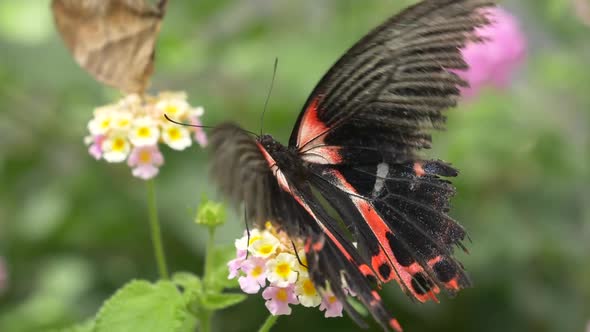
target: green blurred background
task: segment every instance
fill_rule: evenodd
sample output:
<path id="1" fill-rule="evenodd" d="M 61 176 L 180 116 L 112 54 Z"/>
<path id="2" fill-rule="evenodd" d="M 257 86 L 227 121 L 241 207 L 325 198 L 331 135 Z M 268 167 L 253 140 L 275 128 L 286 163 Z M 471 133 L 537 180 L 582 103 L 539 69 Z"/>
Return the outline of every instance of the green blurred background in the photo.
<path id="1" fill-rule="evenodd" d="M 504 1 L 505 6 L 519 17 L 529 40 L 529 56 L 509 89 L 502 91 L 489 90 L 450 113 L 448 131 L 436 135 L 432 155 L 453 163 L 461 170 L 452 214 L 468 229 L 473 242 L 468 245 L 471 254 L 457 254 L 474 280 L 474 288 L 463 291 L 454 299 L 443 298 L 440 305 L 413 303 L 392 284 L 382 291 L 389 307 L 407 331 L 585 331 L 590 318 L 590 28 L 577 21 L 568 0 Z M 10 280 L 0 295 L 0 332 L 37 331 L 66 326 L 93 316 L 103 300 L 132 278 L 157 279 L 157 274 L 148 233 L 144 183 L 132 177 L 127 166 L 94 161 L 83 142 L 92 108 L 118 99 L 118 92 L 97 84 L 75 64 L 54 30 L 48 0 L 0 0 L 0 255 L 5 259 Z M 156 69 L 152 90 L 187 90 L 191 104 L 205 106 L 204 123 L 213 125 L 229 118 L 256 132 L 276 57 L 280 58 L 278 72 L 266 119 L 266 130 L 285 143 L 298 112 L 315 83 L 341 53 L 369 29 L 413 1 L 391 0 L 201 0 L 197 1 L 171 1 L 158 46 Z M 218 197 L 207 176 L 207 152 L 195 146 L 181 153 L 165 150 L 166 163 L 157 179 L 159 206 L 170 269 L 201 273 L 206 234 L 192 222 L 194 212 L 203 191 L 213 198 Z M 254 331 L 268 315 L 261 296 L 255 294 L 244 303 L 215 315 L 215 331 Z M 350 319 L 324 319 L 319 310 L 296 307 L 292 316 L 281 318 L 274 331 L 358 331 Z M 220 232 L 219 243 L 230 243 L 243 232 L 243 223 L 234 215 Z"/>

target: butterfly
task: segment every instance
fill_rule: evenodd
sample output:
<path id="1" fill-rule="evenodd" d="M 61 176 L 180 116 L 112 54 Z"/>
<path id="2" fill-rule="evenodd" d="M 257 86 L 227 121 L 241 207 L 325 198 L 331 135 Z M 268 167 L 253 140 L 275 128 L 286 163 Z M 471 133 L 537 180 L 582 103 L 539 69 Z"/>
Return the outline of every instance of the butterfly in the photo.
<path id="1" fill-rule="evenodd" d="M 456 193 L 449 179 L 458 175 L 458 171 L 443 161 L 422 159 L 420 151 L 431 146 L 431 130 L 444 128 L 446 109 L 456 106 L 461 87 L 468 86 L 455 72 L 468 69 L 460 50 L 469 42 L 480 42 L 475 30 L 490 23 L 484 12 L 496 4 L 488 0 L 425 0 L 407 8 L 370 32 L 345 53 L 321 79 L 304 105 L 286 146 L 267 135 L 254 137 L 234 123 L 223 123 L 211 132 L 212 173 L 221 190 L 236 206 L 245 208 L 247 219 L 257 224 L 269 221 L 293 238 L 303 239 L 308 271 L 315 286 L 322 293 L 328 289 L 343 303 L 345 311 L 362 327 L 366 326 L 360 315 L 346 300 L 346 289 L 353 291 L 383 329 L 401 331 L 400 323 L 387 312 L 377 291 L 383 283 L 395 280 L 404 292 L 419 301 L 436 300 L 441 290 L 453 294 L 471 284 L 462 264 L 452 256 L 455 245 L 467 250 L 461 243 L 467 235 L 465 229 L 448 215 L 451 197 Z"/>
<path id="2" fill-rule="evenodd" d="M 147 87 L 149 79 L 153 71 L 154 64 L 155 45 L 168 0 L 159 0 L 155 6 L 144 0 L 52 0 L 52 10 L 57 28 L 76 61 L 98 81 L 115 87 L 127 93 L 142 93 Z"/>

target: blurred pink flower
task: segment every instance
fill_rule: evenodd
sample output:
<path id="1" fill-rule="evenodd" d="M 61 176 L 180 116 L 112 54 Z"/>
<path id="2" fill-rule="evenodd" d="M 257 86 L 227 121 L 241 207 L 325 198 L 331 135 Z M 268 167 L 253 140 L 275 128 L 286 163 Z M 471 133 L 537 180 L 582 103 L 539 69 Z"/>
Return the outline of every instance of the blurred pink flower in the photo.
<path id="1" fill-rule="evenodd" d="M 1 256 L 0 259 L 0 295 L 5 290 L 7 286 L 8 276 L 4 259 Z"/>
<path id="2" fill-rule="evenodd" d="M 237 275 L 238 277 L 239 272 L 241 269 L 247 255 L 247 250 L 243 250 L 237 249 L 236 252 L 236 258 L 232 260 L 230 260 L 227 264 L 229 271 L 228 279 L 234 279 Z"/>
<path id="3" fill-rule="evenodd" d="M 238 280 L 240 287 L 245 293 L 252 294 L 257 294 L 261 287 L 266 287 L 266 275 L 264 271 L 265 267 L 266 260 L 262 258 L 255 257 L 251 257 L 243 263 L 241 269 L 247 275 L 241 276 Z"/>
<path id="4" fill-rule="evenodd" d="M 298 304 L 299 302 L 294 292 L 294 286 L 285 287 L 285 288 L 270 286 L 265 289 L 262 294 L 263 298 L 267 300 L 265 304 L 267 308 L 272 315 L 291 315 L 291 310 L 288 304 Z"/>
<path id="5" fill-rule="evenodd" d="M 589 0 L 573 0 L 572 2 L 574 11 L 582 23 L 588 26 L 590 26 L 590 2 L 587 1 Z"/>
<path id="6" fill-rule="evenodd" d="M 194 127 L 192 129 L 194 132 L 194 138 L 197 143 L 202 147 L 206 147 L 208 143 L 207 137 L 203 129 L 204 128 Z M 197 110 L 194 114 L 189 117 L 190 123 L 191 124 L 197 126 L 201 126 L 202 122 L 200 121 L 200 117 L 202 114 L 202 108 L 197 108 Z"/>
<path id="7" fill-rule="evenodd" d="M 103 151 L 102 148 L 102 143 L 105 139 L 105 135 L 97 135 L 92 138 L 93 143 L 90 145 L 88 150 L 89 154 L 97 160 L 101 160 Z"/>
<path id="8" fill-rule="evenodd" d="M 157 175 L 159 171 L 158 167 L 162 165 L 164 161 L 163 157 L 157 146 L 149 146 L 135 147 L 130 154 L 128 161 L 128 165 L 133 168 L 132 173 L 134 176 L 145 180 L 151 179 Z"/>
<path id="9" fill-rule="evenodd" d="M 462 95 L 468 98 L 476 96 L 483 86 L 489 84 L 493 85 L 498 88 L 505 88 L 509 83 L 511 75 L 526 56 L 527 41 L 523 33 L 515 16 L 502 8 L 498 7 L 488 11 L 489 17 L 492 21 L 490 25 L 477 29 L 477 34 L 485 39 L 482 43 L 469 43 L 462 51 L 464 57 L 469 66 L 469 70 L 456 72 L 470 84 L 470 88 L 466 88 L 462 89 Z"/>
<path id="10" fill-rule="evenodd" d="M 336 317 L 342 317 L 343 304 L 332 294 L 326 294 L 322 297 L 322 301 L 320 305 L 320 311 L 325 311 L 325 318 Z"/>

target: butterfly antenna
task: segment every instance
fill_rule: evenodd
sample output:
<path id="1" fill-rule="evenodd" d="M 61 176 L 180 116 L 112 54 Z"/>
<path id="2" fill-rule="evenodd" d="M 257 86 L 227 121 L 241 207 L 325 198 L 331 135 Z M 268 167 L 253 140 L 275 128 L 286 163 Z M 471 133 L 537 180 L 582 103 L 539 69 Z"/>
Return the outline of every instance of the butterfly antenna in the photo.
<path id="1" fill-rule="evenodd" d="M 216 126 L 196 125 L 197 124 L 186 123 L 180 122 L 172 119 L 166 114 L 164 114 L 164 117 L 170 122 L 179 125 L 189 127 L 201 128 L 208 129 L 214 129 L 218 127 Z M 254 136 L 258 137 L 258 134 L 255 133 L 241 128 L 239 128 L 243 131 Z"/>
<path id="2" fill-rule="evenodd" d="M 260 135 L 261 137 L 263 133 L 264 120 L 264 116 L 266 112 L 268 104 L 272 91 L 274 84 L 276 74 L 278 65 L 278 57 L 276 57 L 274 63 L 273 73 L 269 90 L 264 104 L 264 108 L 261 116 Z"/>
<path id="3" fill-rule="evenodd" d="M 308 267 L 304 264 L 303 263 L 299 256 L 295 243 L 291 239 L 291 243 L 297 259 L 300 265 L 307 269 Z"/>

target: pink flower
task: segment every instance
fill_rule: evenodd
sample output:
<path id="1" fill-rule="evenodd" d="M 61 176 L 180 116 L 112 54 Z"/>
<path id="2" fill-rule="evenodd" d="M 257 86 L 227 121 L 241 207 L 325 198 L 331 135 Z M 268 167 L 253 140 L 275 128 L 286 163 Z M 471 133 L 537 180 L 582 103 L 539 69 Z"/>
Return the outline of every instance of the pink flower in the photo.
<path id="1" fill-rule="evenodd" d="M 582 23 L 588 26 L 590 26 L 590 3 L 586 0 L 573 0 L 573 8 L 576 14 Z"/>
<path id="2" fill-rule="evenodd" d="M 135 147 L 130 154 L 128 161 L 128 165 L 133 168 L 132 174 L 136 177 L 146 180 L 153 178 L 158 174 L 159 168 L 164 162 L 163 156 L 156 145 L 150 146 Z"/>
<path id="3" fill-rule="evenodd" d="M 8 276 L 6 269 L 4 258 L 0 257 L 0 294 L 5 290 L 7 286 Z"/>
<path id="4" fill-rule="evenodd" d="M 266 274 L 264 273 L 266 260 L 262 258 L 252 257 L 242 263 L 241 270 L 247 275 L 241 276 L 238 280 L 240 287 L 245 293 L 252 294 L 258 293 L 261 287 L 266 287 Z"/>
<path id="5" fill-rule="evenodd" d="M 229 271 L 228 279 L 234 279 L 242 268 L 242 266 L 247 255 L 247 250 L 243 250 L 237 249 L 236 258 L 228 262 L 227 264 Z"/>
<path id="6" fill-rule="evenodd" d="M 105 135 L 97 135 L 92 138 L 92 144 L 90 145 L 88 150 L 89 154 L 97 160 L 100 160 L 102 157 L 102 152 L 103 154 L 102 147 L 102 143 L 105 139 Z"/>
<path id="7" fill-rule="evenodd" d="M 267 300 L 265 304 L 267 308 L 272 315 L 287 315 L 291 314 L 291 309 L 288 304 L 298 304 L 299 302 L 295 294 L 293 285 L 283 288 L 279 287 L 269 286 L 263 291 L 262 295 L 265 300 Z"/>
<path id="8" fill-rule="evenodd" d="M 323 295 L 322 301 L 320 305 L 320 311 L 325 311 L 325 318 L 336 317 L 342 317 L 343 304 L 332 294 L 327 293 Z"/>
<path id="9" fill-rule="evenodd" d="M 203 128 L 197 127 L 193 127 L 194 134 L 194 138 L 197 143 L 202 147 L 206 147 L 208 143 L 208 140 Z M 197 126 L 201 126 L 202 124 L 198 116 L 193 115 L 189 118 L 190 124 Z"/>
<path id="10" fill-rule="evenodd" d="M 498 88 L 506 87 L 509 83 L 511 74 L 523 60 L 526 54 L 526 39 L 522 31 L 516 18 L 503 8 L 498 7 L 489 10 L 489 18 L 493 21 L 490 25 L 477 29 L 477 34 L 485 39 L 482 43 L 470 43 L 462 50 L 462 54 L 469 66 L 469 69 L 465 71 L 457 71 L 457 74 L 470 83 L 470 88 L 461 89 L 464 97 L 474 97 L 484 85 L 491 84 Z"/>

